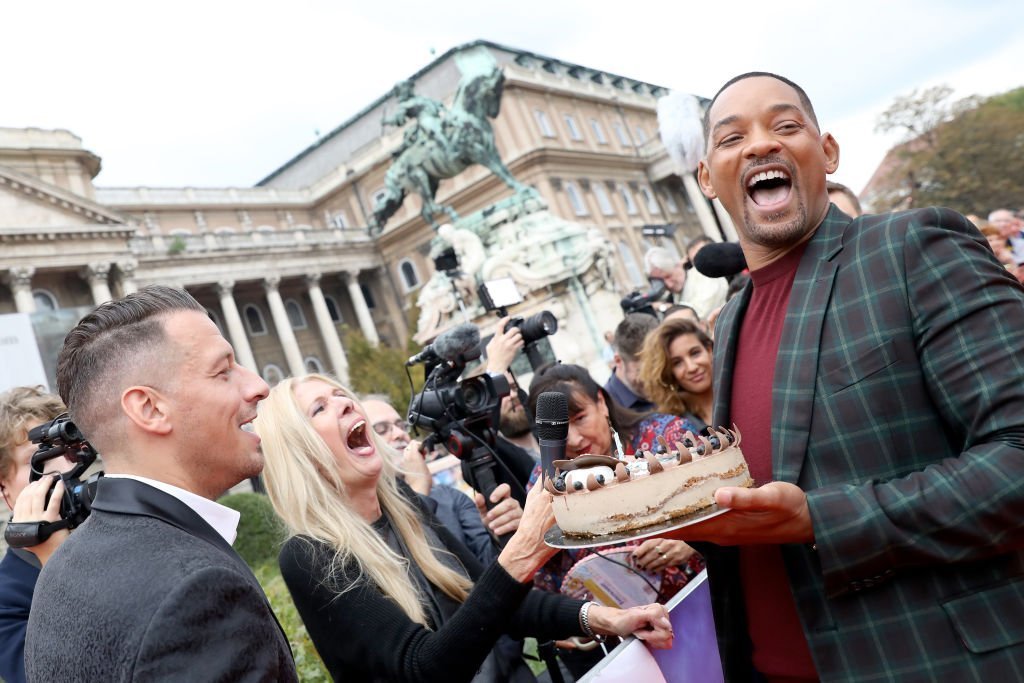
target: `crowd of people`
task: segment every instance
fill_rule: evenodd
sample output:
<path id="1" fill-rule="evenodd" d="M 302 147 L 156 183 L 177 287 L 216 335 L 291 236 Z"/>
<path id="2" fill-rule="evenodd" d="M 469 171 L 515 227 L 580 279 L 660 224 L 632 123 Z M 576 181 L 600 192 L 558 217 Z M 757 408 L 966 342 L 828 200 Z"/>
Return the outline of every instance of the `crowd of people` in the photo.
<path id="1" fill-rule="evenodd" d="M 649 276 L 662 280 L 674 299 L 658 316 L 630 312 L 606 338 L 609 378 L 603 386 L 582 366 L 559 362 L 537 369 L 527 390 L 509 370 L 524 341 L 518 328 L 501 323 L 486 349 L 485 371 L 507 377 L 512 390 L 501 402 L 495 444 L 498 485 L 487 499 L 461 491 L 459 477 L 437 467 L 386 396 L 359 396 L 328 375 L 287 377 L 272 388 L 243 365 L 200 304 L 181 290 L 156 285 L 95 308 L 68 335 L 57 359 L 57 397 L 31 387 L 0 394 L 0 489 L 16 523 L 58 521 L 66 461 L 58 458 L 31 482 L 29 429 L 66 411 L 102 455 L 105 471 L 86 523 L 29 548 L 11 548 L 0 564 L 0 677 L 7 681 L 298 680 L 288 640 L 254 575 L 232 548 L 240 515 L 215 501 L 233 485 L 261 474 L 270 501 L 290 533 L 280 551 L 281 573 L 316 649 L 335 681 L 533 681 L 521 655 L 523 637 L 550 646 L 552 679 L 581 676 L 605 655 L 604 639 L 634 636 L 659 649 L 679 638 L 663 605 L 697 573 L 707 570 L 723 669 L 728 681 L 901 680 L 1018 680 L 1024 665 L 1024 525 L 1024 496 L 1015 476 L 1024 460 L 1024 363 L 1014 349 L 1024 324 L 1024 221 L 1002 208 L 977 225 L 945 208 L 863 216 L 855 194 L 826 178 L 839 167 L 839 144 L 819 124 L 809 97 L 796 83 L 758 71 L 733 78 L 716 94 L 704 116 L 708 150 L 697 171 L 702 192 L 723 204 L 736 226 L 745 269 L 731 278 L 708 277 L 691 266 L 709 239 L 694 239 L 681 260 L 657 247 L 644 258 Z M 554 520 L 531 427 L 540 394 L 562 393 L 570 409 L 565 458 L 592 453 L 628 456 L 718 425 L 738 425 L 755 488 L 719 488 L 715 501 L 729 513 L 653 538 L 588 550 L 554 550 L 543 541 Z M 589 554 L 627 551 L 630 570 L 660 576 L 656 601 L 621 609 L 565 594 L 566 577 Z"/>

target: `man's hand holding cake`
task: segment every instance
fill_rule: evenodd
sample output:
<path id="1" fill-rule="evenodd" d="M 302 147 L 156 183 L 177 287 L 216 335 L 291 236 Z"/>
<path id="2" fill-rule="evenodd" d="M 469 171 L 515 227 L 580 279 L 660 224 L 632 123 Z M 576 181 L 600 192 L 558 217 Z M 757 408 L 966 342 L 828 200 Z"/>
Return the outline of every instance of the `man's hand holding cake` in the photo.
<path id="1" fill-rule="evenodd" d="M 666 537 L 693 541 L 708 541 L 721 545 L 804 543 L 813 543 L 814 537 L 811 518 L 805 494 L 798 486 L 784 482 L 770 482 L 757 488 L 723 487 L 715 491 L 715 501 L 720 507 L 731 508 L 727 513 L 669 533 Z"/>

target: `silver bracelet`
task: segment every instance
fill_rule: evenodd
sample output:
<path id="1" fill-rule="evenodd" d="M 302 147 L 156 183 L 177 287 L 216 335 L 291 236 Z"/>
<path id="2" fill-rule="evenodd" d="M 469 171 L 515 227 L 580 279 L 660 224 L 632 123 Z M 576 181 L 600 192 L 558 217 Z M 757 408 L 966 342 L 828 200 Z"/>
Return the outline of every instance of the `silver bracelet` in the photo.
<path id="1" fill-rule="evenodd" d="M 599 643 L 605 641 L 605 636 L 595 633 L 592 628 L 589 621 L 589 610 L 592 605 L 596 605 L 597 603 L 590 601 L 583 604 L 579 613 L 580 624 L 585 635 L 590 638 Z"/>

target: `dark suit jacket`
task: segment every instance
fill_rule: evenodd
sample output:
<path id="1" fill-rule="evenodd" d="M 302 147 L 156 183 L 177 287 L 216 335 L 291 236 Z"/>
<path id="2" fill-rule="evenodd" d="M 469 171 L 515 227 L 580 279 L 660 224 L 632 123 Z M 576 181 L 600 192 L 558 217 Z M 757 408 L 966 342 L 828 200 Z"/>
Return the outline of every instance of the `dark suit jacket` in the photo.
<path id="1" fill-rule="evenodd" d="M 783 556 L 806 635 L 823 681 L 1024 680 L 1024 355 L 1024 290 L 999 266 L 980 233 L 959 214 L 939 208 L 852 219 L 833 207 L 805 250 L 793 285 L 775 367 L 773 397 L 773 466 L 775 479 L 797 484 L 807 493 L 816 545 L 784 545 Z M 748 680 L 749 652 L 734 549 L 711 547 L 707 559 L 724 662 L 732 680 Z M 738 330 L 750 298 L 750 285 L 724 309 L 715 331 L 715 424 L 728 424 L 733 378 Z"/>
<path id="2" fill-rule="evenodd" d="M 38 562 L 35 557 L 26 551 L 10 548 L 6 553 L 0 565 L 0 679 L 8 683 L 19 683 L 25 680 L 24 661 L 24 642 L 34 588 L 40 572 Z"/>
<path id="3" fill-rule="evenodd" d="M 296 675 L 290 648 L 255 577 L 238 555 L 203 519 L 178 499 L 143 483 L 127 479 L 102 479 L 90 518 L 59 548 L 40 574 L 29 622 L 26 646 L 27 679 L 41 683 L 81 681 L 296 681 Z"/>

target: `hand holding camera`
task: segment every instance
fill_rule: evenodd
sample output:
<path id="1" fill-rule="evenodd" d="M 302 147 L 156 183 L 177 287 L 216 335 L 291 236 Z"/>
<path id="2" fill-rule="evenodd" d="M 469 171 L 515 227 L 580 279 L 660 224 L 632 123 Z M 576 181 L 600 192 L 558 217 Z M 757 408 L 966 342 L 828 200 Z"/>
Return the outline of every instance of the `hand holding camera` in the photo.
<path id="1" fill-rule="evenodd" d="M 18 497 L 12 513 L 11 524 L 31 524 L 41 522 L 52 523 L 60 520 L 60 511 L 65 489 L 64 483 L 59 474 L 44 476 L 26 486 Z M 51 555 L 68 536 L 69 532 L 66 528 L 53 531 L 40 544 L 24 547 L 37 557 L 42 565 L 45 565 Z"/>

